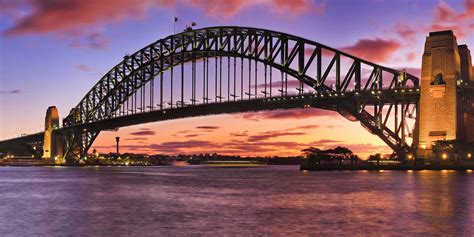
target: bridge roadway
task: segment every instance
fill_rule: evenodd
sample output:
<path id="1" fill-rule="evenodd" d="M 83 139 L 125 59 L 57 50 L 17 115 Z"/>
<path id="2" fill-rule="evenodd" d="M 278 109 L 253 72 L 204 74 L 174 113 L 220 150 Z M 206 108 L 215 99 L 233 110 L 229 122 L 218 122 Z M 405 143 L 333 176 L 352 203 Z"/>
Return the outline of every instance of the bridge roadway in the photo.
<path id="1" fill-rule="evenodd" d="M 236 113 L 265 111 L 286 109 L 305 108 L 309 107 L 335 111 L 342 110 L 341 106 L 348 105 L 353 105 L 355 101 L 362 102 L 366 105 L 374 105 L 400 103 L 418 103 L 420 94 L 419 88 L 411 88 L 404 90 L 387 90 L 341 93 L 290 95 L 288 96 L 267 98 L 260 98 L 249 100 L 232 101 L 192 105 L 188 105 L 160 110 L 155 110 L 116 117 L 90 123 L 85 123 L 67 127 L 63 127 L 55 130 L 55 132 L 60 133 L 64 130 L 69 129 L 78 129 L 107 130 L 147 123 L 199 116 L 214 115 Z M 39 141 L 43 139 L 43 132 L 37 133 L 2 141 L 0 141 L 0 148 L 16 143 L 29 144 Z"/>

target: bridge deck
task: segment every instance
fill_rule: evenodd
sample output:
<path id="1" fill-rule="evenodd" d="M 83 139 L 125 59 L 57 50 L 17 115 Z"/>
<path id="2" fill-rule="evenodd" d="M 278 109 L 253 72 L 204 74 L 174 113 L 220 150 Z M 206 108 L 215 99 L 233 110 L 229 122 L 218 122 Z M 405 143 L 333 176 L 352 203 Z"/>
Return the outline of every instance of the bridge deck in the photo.
<path id="1" fill-rule="evenodd" d="M 368 105 L 381 103 L 386 104 L 397 102 L 413 103 L 419 101 L 419 91 L 415 88 L 404 91 L 386 91 L 358 93 L 335 93 L 323 95 L 308 94 L 271 98 L 262 98 L 249 100 L 191 105 L 128 115 L 107 119 L 101 121 L 76 125 L 68 128 L 78 128 L 97 129 L 101 130 L 112 129 L 146 123 L 176 119 L 201 116 L 248 112 L 252 112 L 287 109 L 305 108 L 305 106 L 315 108 L 337 111 L 339 106 L 346 102 L 362 101 Z"/>
<path id="2" fill-rule="evenodd" d="M 259 98 L 250 100 L 232 101 L 194 105 L 190 105 L 127 115 L 103 120 L 91 123 L 80 124 L 68 127 L 58 128 L 55 132 L 60 133 L 68 129 L 79 129 L 102 130 L 113 129 L 147 123 L 192 117 L 212 115 L 263 111 L 302 108 L 316 108 L 335 111 L 339 110 L 341 105 L 345 103 L 354 103 L 354 101 L 360 101 L 367 105 L 384 103 L 388 104 L 396 102 L 415 103 L 419 100 L 419 92 L 418 88 L 412 88 L 405 91 L 398 91 L 394 90 L 386 91 L 375 91 L 325 94 L 308 94 L 269 98 Z M 20 144 L 38 144 L 42 143 L 44 132 L 37 133 L 2 141 L 0 141 L 0 148 L 6 148 Z"/>

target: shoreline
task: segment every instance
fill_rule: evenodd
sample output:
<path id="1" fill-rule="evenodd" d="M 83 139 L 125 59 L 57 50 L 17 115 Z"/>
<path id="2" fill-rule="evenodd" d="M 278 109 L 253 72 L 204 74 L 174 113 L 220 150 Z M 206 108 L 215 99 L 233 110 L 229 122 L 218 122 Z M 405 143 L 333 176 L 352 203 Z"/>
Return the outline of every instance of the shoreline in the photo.
<path id="1" fill-rule="evenodd" d="M 433 165 L 317 165 L 313 166 L 301 164 L 300 170 L 313 171 L 340 171 L 347 170 L 360 171 L 358 170 L 377 171 L 389 170 L 398 171 L 410 171 L 408 170 L 417 171 L 427 170 L 440 171 L 448 170 L 457 171 L 465 171 L 472 172 L 474 169 L 474 165 L 455 165 L 451 164 Z"/>

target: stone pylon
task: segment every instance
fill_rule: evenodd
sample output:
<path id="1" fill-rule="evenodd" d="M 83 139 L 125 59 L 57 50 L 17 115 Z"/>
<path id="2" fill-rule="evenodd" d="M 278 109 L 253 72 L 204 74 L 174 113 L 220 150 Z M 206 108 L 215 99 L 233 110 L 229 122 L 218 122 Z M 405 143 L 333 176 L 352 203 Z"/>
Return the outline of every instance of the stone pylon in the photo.
<path id="1" fill-rule="evenodd" d="M 431 32 L 426 39 L 422 63 L 421 90 L 419 109 L 419 127 L 417 145 L 418 156 L 422 157 L 426 157 L 430 156 L 433 142 L 440 140 L 453 140 L 466 141 L 469 133 L 467 128 L 468 124 L 466 106 L 466 100 L 460 89 L 462 84 L 470 81 L 472 68 L 469 49 L 464 45 L 458 46 L 456 38 L 452 31 L 442 31 L 438 32 Z"/>
<path id="2" fill-rule="evenodd" d="M 62 138 L 60 134 L 55 133 L 55 131 L 59 126 L 59 114 L 57 108 L 54 106 L 50 106 L 47 110 L 45 118 L 45 129 L 44 133 L 43 154 L 43 159 L 45 159 L 49 162 L 59 164 L 63 163 L 62 158 L 63 160 L 63 151 Z"/>
<path id="3" fill-rule="evenodd" d="M 469 142 L 474 142 L 474 91 L 469 90 L 463 93 L 463 104 L 466 105 L 461 107 L 464 111 L 464 116 L 460 118 L 462 119 L 465 126 L 465 139 Z M 461 78 L 463 79 L 463 83 L 470 84 L 474 87 L 474 72 L 472 66 L 472 62 L 471 53 L 467 46 L 468 45 L 460 45 L 459 49 L 461 64 Z"/>

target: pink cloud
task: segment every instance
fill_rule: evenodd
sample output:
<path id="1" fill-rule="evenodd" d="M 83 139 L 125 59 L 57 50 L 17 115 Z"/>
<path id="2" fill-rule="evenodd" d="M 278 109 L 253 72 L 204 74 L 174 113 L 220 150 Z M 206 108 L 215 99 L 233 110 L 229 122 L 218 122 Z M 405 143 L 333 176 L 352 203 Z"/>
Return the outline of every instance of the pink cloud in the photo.
<path id="1" fill-rule="evenodd" d="M 466 36 L 467 34 L 465 27 L 452 23 L 454 24 L 439 23 L 435 23 L 431 25 L 428 30 L 431 31 L 439 31 L 452 30 L 457 37 L 462 38 Z"/>
<path id="2" fill-rule="evenodd" d="M 464 7 L 464 11 L 460 12 L 456 12 L 452 7 L 445 2 L 441 2 L 436 6 L 435 11 L 435 20 L 439 22 L 448 21 L 453 22 L 457 22 L 468 19 L 474 18 L 474 0 L 464 0 L 463 7 Z"/>
<path id="3" fill-rule="evenodd" d="M 268 6 L 273 11 L 279 14 L 285 14 L 298 15 L 310 11 L 320 14 L 324 13 L 325 9 L 324 4 L 317 4 L 313 1 L 309 0 L 255 0 L 251 1 L 247 0 L 228 0 L 224 1 L 218 0 L 186 0 L 189 4 L 195 7 L 203 9 L 207 15 L 212 16 L 220 16 L 225 18 L 229 18 L 246 9 L 257 6 Z"/>
<path id="4" fill-rule="evenodd" d="M 441 1 L 434 6 L 432 19 L 428 22 L 422 23 L 423 22 L 415 23 L 398 22 L 384 32 L 390 33 L 394 33 L 398 35 L 403 43 L 403 47 L 411 48 L 415 40 L 421 40 L 428 35 L 428 32 L 437 31 L 452 30 L 458 39 L 469 36 L 474 28 L 474 0 L 464 0 L 461 10 L 457 10 L 453 8 L 446 2 Z M 405 55 L 405 60 L 410 61 L 416 59 L 416 52 L 410 52 Z M 418 52 L 419 56 L 421 56 L 421 52 Z"/>
<path id="5" fill-rule="evenodd" d="M 390 153 L 390 150 L 387 146 L 368 143 L 352 144 L 346 144 L 342 141 L 329 139 L 322 139 L 309 142 L 285 141 L 268 141 L 269 137 L 263 137 L 260 139 L 236 140 L 221 142 L 202 140 L 197 140 L 175 141 L 159 143 L 152 143 L 148 144 L 143 141 L 139 144 L 124 144 L 120 147 L 126 152 L 147 153 L 152 154 L 156 153 L 175 154 L 186 154 L 213 153 L 239 155 L 259 156 L 278 151 L 280 155 L 299 155 L 302 149 L 309 147 L 316 147 L 322 149 L 327 149 L 342 146 L 347 147 L 356 153 L 366 155 L 376 153 Z M 111 151 L 115 149 L 115 145 L 102 146 L 96 145 L 91 149 L 101 149 L 101 152 Z"/>
<path id="6" fill-rule="evenodd" d="M 246 113 L 240 116 L 245 119 L 258 121 L 268 119 L 302 119 L 314 117 L 327 116 L 340 116 L 337 112 L 327 110 L 315 109 L 311 108 L 309 109 L 301 109 L 281 110 L 267 111 L 252 113 Z"/>
<path id="7" fill-rule="evenodd" d="M 367 143 L 363 144 L 353 144 L 341 145 L 348 148 L 354 152 L 354 153 L 361 154 L 366 154 L 385 153 L 390 153 L 392 152 L 390 148 L 388 146 L 384 145 L 375 145 L 370 143 Z"/>
<path id="8" fill-rule="evenodd" d="M 270 84 L 271 83 L 263 84 L 265 83 L 259 84 L 256 86 L 259 88 L 265 88 L 266 85 L 269 90 L 270 86 L 273 88 L 281 88 L 282 82 L 281 80 L 276 80 L 278 81 L 274 81 Z M 300 86 L 300 81 L 296 80 L 290 80 L 290 78 L 287 82 L 287 85 L 289 89 L 292 88 L 299 88 Z"/>
<path id="9" fill-rule="evenodd" d="M 86 38 L 85 39 L 86 45 L 91 48 L 100 49 L 104 49 L 108 48 L 108 46 L 111 40 L 102 34 L 98 32 L 94 32 L 89 34 L 88 34 Z M 84 46 L 84 44 L 79 43 L 74 46 L 80 48 Z"/>
<path id="10" fill-rule="evenodd" d="M 150 9 L 155 8 L 174 8 L 178 4 L 182 4 L 204 9 L 208 15 L 219 17 L 231 17 L 245 9 L 259 5 L 263 5 L 270 6 L 270 9 L 279 13 L 293 12 L 295 14 L 299 14 L 311 10 L 315 10 L 322 12 L 324 8 L 324 4 L 318 5 L 310 0 L 256 0 L 252 1 L 244 0 L 229 0 L 225 1 L 215 0 L 103 0 L 99 1 L 93 0 L 70 0 L 66 1 L 56 0 L 31 0 L 29 1 L 21 1 L 13 3 L 8 1 L 1 1 L 0 6 L 1 12 L 7 15 L 15 15 L 17 18 L 13 27 L 4 32 L 7 36 L 14 36 L 26 34 L 45 34 L 59 32 L 68 32 L 72 30 L 87 31 L 86 28 L 95 27 L 99 24 L 113 23 L 122 21 L 127 18 L 141 18 L 145 17 Z"/>
<path id="11" fill-rule="evenodd" d="M 224 1 L 216 0 L 189 0 L 188 2 L 195 7 L 204 9 L 207 15 L 216 16 L 221 15 L 225 17 L 232 17 L 240 11 L 253 6 L 260 5 L 266 2 L 262 0 L 248 1 L 244 0 L 228 0 Z"/>
<path id="12" fill-rule="evenodd" d="M 318 13 L 324 13 L 324 4 L 318 4 L 311 0 L 256 0 L 252 1 L 244 0 L 229 0 L 225 1 L 215 0 L 103 0 L 99 1 L 93 0 L 70 0 L 66 1 L 56 0 L 20 0 L 16 1 L 0 1 L 0 13 L 11 18 L 14 25 L 2 33 L 10 37 L 30 34 L 41 35 L 51 35 L 64 41 L 72 47 L 81 48 L 106 49 L 112 39 L 105 36 L 103 29 L 109 24 L 118 23 L 130 18 L 139 19 L 145 18 L 152 9 L 174 9 L 178 4 L 205 10 L 206 14 L 219 19 L 229 18 L 246 9 L 261 5 L 266 9 L 279 15 L 285 14 L 296 15 L 311 11 Z"/>
<path id="13" fill-rule="evenodd" d="M 412 40 L 416 38 L 416 37 L 419 33 L 415 28 L 405 23 L 401 22 L 399 22 L 394 26 L 394 30 L 401 38 L 406 39 Z"/>
<path id="14" fill-rule="evenodd" d="M 275 0 L 273 4 L 272 3 L 272 8 L 278 12 L 288 14 L 289 11 L 293 14 L 298 14 L 296 15 L 303 13 L 307 11 L 311 11 L 317 14 L 322 14 L 326 11 L 326 7 L 324 3 L 318 4 L 311 0 Z"/>
<path id="15" fill-rule="evenodd" d="M 247 138 L 248 142 L 255 142 L 267 140 L 274 138 L 286 136 L 301 136 L 307 134 L 304 132 L 299 132 L 279 131 L 266 131 L 268 132 L 263 132 L 259 134 L 250 136 Z"/>
<path id="16" fill-rule="evenodd" d="M 144 16 L 151 3 L 166 7 L 172 5 L 174 1 L 168 0 L 155 0 L 151 2 L 148 0 L 139 0 L 135 1 L 125 0 L 105 0 L 101 1 L 87 0 L 72 0 L 68 1 L 48 0 L 32 0 L 21 2 L 24 4 L 8 5 L 7 10 L 3 10 L 3 14 L 12 15 L 14 20 L 14 25 L 5 31 L 3 35 L 10 36 L 17 36 L 29 34 L 44 35 L 51 35 L 66 42 L 72 47 L 79 48 L 83 48 L 106 49 L 111 40 L 104 35 L 101 25 L 114 22 L 118 22 L 127 17 L 139 18 Z"/>
<path id="17" fill-rule="evenodd" d="M 434 14 L 434 20 L 429 27 L 429 31 L 453 30 L 457 37 L 461 38 L 465 37 L 470 34 L 471 28 L 470 24 L 472 24 L 470 20 L 474 19 L 474 0 L 465 0 L 463 5 L 464 7 L 463 11 L 458 12 L 445 2 L 441 2 L 435 7 Z"/>
<path id="18" fill-rule="evenodd" d="M 351 46 L 341 48 L 341 51 L 346 52 L 355 56 L 375 63 L 379 63 L 385 61 L 389 59 L 393 53 L 401 47 L 400 43 L 392 40 L 388 40 L 377 38 L 373 39 L 362 39 L 358 41 L 358 42 Z"/>
<path id="19" fill-rule="evenodd" d="M 450 7 L 449 5 L 444 2 L 441 2 L 436 6 L 435 11 L 435 19 L 438 21 L 450 21 L 458 17 L 458 15 L 455 11 L 455 10 Z"/>
<path id="20" fill-rule="evenodd" d="M 406 59 L 407 61 L 411 61 L 415 59 L 417 55 L 417 53 L 415 52 L 410 52 L 406 54 Z"/>
<path id="21" fill-rule="evenodd" d="M 421 78 L 421 68 L 404 68 L 406 71 L 407 72 L 410 74 L 419 78 Z"/>
<path id="22" fill-rule="evenodd" d="M 152 1 L 142 0 L 137 0 L 133 1 L 127 0 L 103 0 L 99 1 L 91 0 L 71 0 L 67 1 L 53 0 L 32 0 L 28 2 L 28 7 L 31 9 L 30 14 L 26 15 L 18 21 L 14 27 L 5 32 L 6 35 L 19 35 L 32 33 L 35 34 L 43 34 L 65 30 L 69 30 L 89 26 L 99 22 L 114 22 L 122 20 L 126 17 L 143 17 L 150 5 L 166 7 L 172 6 L 176 1 L 170 0 L 156 0 Z"/>
<path id="23" fill-rule="evenodd" d="M 88 72 L 86 73 L 94 72 L 94 69 L 91 67 L 87 65 L 83 64 L 79 64 L 75 66 L 77 69 L 83 72 Z"/>

